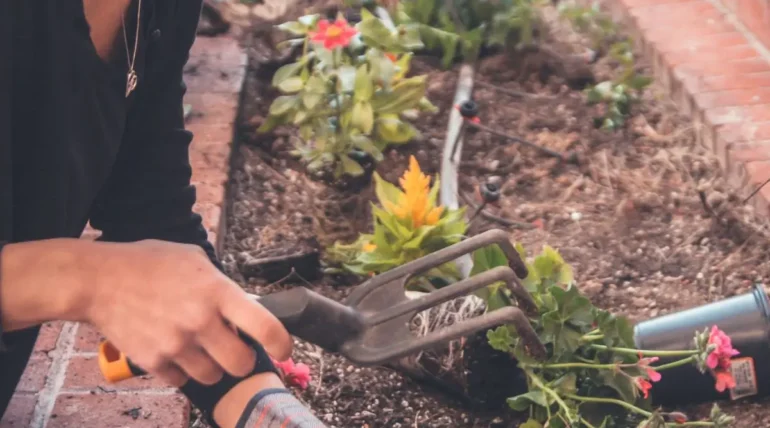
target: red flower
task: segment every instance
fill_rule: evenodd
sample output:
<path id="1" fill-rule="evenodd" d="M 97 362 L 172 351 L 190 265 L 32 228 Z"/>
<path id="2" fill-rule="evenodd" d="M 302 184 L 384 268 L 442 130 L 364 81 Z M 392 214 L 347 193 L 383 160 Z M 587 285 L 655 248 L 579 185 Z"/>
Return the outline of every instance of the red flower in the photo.
<path id="1" fill-rule="evenodd" d="M 650 358 L 641 358 L 638 363 L 639 367 L 645 370 L 650 381 L 657 382 L 661 380 L 662 375 L 649 365 L 659 360 L 659 357 L 652 357 Z"/>
<path id="2" fill-rule="evenodd" d="M 730 372 L 726 370 L 720 370 L 712 372 L 716 380 L 715 388 L 719 392 L 723 392 L 727 389 L 735 388 L 736 384 L 735 380 Z"/>
<path id="3" fill-rule="evenodd" d="M 310 368 L 304 363 L 295 364 L 291 358 L 283 362 L 273 361 L 275 365 L 283 375 L 284 379 L 289 385 L 298 387 L 302 389 L 306 389 L 310 381 Z"/>
<path id="4" fill-rule="evenodd" d="M 326 49 L 331 50 L 340 47 L 348 47 L 352 38 L 359 33 L 354 27 L 349 26 L 346 20 L 339 18 L 332 24 L 327 20 L 322 20 L 318 22 L 317 31 L 311 32 L 309 34 L 311 41 L 323 44 Z"/>
<path id="5" fill-rule="evenodd" d="M 649 396 L 649 392 L 652 387 L 652 384 L 642 377 L 635 377 L 634 380 L 635 384 L 637 387 L 642 393 L 644 398 L 647 399 Z"/>
<path id="6" fill-rule="evenodd" d="M 716 326 L 713 326 L 709 337 L 708 344 L 716 347 L 706 358 L 706 364 L 709 368 L 714 369 L 718 367 L 724 368 L 728 368 L 730 364 L 730 359 L 734 356 L 739 355 L 739 352 L 733 348 L 730 337 L 722 331 Z"/>
<path id="7" fill-rule="evenodd" d="M 398 61 L 398 57 L 396 54 L 390 53 L 385 53 L 385 56 L 393 62 L 395 62 L 394 63 Z"/>

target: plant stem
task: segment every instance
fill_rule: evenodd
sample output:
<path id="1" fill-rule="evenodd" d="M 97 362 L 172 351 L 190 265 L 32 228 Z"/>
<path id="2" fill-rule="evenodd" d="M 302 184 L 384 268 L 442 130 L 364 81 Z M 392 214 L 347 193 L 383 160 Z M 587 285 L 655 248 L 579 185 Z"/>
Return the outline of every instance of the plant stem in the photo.
<path id="1" fill-rule="evenodd" d="M 582 368 L 588 369 L 607 370 L 613 370 L 624 366 L 622 365 L 612 363 L 608 364 L 582 363 L 575 363 L 567 363 L 545 364 L 531 364 L 527 365 L 528 367 L 537 368 L 545 370 L 548 369 L 559 369 Z"/>
<path id="2" fill-rule="evenodd" d="M 634 405 L 618 399 L 580 396 L 572 394 L 564 394 L 564 397 L 570 399 L 583 402 L 611 404 L 622 407 L 630 411 L 648 418 L 653 414 Z M 666 426 L 675 427 L 697 426 L 710 427 L 715 426 L 713 422 L 707 421 L 691 421 L 693 422 L 677 423 L 667 423 Z M 580 421 L 585 424 L 585 421 Z"/>
<path id="3" fill-rule="evenodd" d="M 563 400 L 560 395 L 551 389 L 546 386 L 540 378 L 530 371 L 526 371 L 527 375 L 531 379 L 533 384 L 537 387 L 541 389 L 545 394 L 550 395 L 559 406 L 563 409 L 565 413 L 569 418 L 571 423 L 571 410 Z"/>
<path id="4" fill-rule="evenodd" d="M 334 69 L 337 73 L 336 80 L 334 84 L 334 90 L 336 109 L 336 119 L 335 133 L 337 137 L 337 148 L 339 144 L 342 136 L 342 100 L 338 88 L 340 86 L 339 67 L 339 57 L 342 53 L 339 47 L 332 52 L 333 64 Z"/>
<path id="5" fill-rule="evenodd" d="M 656 371 L 660 371 L 677 367 L 692 363 L 695 359 L 694 354 L 693 356 L 669 363 L 658 366 L 649 366 Z"/>
<path id="6" fill-rule="evenodd" d="M 608 351 L 620 354 L 633 355 L 637 356 L 641 353 L 644 357 L 651 357 L 655 356 L 662 357 L 688 357 L 699 354 L 698 350 L 667 351 L 642 350 L 630 348 L 618 348 L 601 345 L 591 344 L 592 349 Z"/>
<path id="7" fill-rule="evenodd" d="M 653 414 L 634 405 L 618 399 L 608 398 L 590 397 L 580 396 L 572 394 L 564 394 L 564 397 L 578 401 L 584 402 L 597 403 L 612 404 L 623 407 L 628 410 L 635 413 L 642 415 L 646 417 L 650 417 Z"/>

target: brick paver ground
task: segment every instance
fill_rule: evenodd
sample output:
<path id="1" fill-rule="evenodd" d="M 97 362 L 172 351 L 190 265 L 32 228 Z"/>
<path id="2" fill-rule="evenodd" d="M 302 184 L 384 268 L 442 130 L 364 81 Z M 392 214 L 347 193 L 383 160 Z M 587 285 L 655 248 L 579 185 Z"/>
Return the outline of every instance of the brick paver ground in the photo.
<path id="1" fill-rule="evenodd" d="M 92 428 L 185 428 L 189 426 L 189 402 L 173 389 L 150 377 L 133 379 L 116 385 L 108 385 L 102 380 L 95 357 L 96 347 L 102 337 L 93 327 L 83 324 L 55 322 L 44 325 L 31 360 L 8 410 L 0 423 L 0 428 Z M 220 232 L 224 226 L 223 211 L 231 148 L 247 58 L 235 40 L 227 37 L 197 39 L 186 69 L 187 94 L 185 101 L 194 107 L 186 128 L 195 134 L 190 151 L 194 183 L 198 190 L 198 203 L 195 209 L 202 215 L 211 240 L 220 249 Z M 88 229 L 84 234 L 85 239 L 93 238 L 97 233 Z"/>
<path id="2" fill-rule="evenodd" d="M 728 175 L 731 184 L 750 192 L 770 179 L 770 49 L 770 0 L 600 0 L 613 16 L 635 32 L 635 38 L 653 64 L 655 76 L 683 111 L 692 116 L 700 142 L 716 154 Z M 766 185 L 751 200 L 757 211 L 766 215 L 770 215 L 770 185 Z"/>

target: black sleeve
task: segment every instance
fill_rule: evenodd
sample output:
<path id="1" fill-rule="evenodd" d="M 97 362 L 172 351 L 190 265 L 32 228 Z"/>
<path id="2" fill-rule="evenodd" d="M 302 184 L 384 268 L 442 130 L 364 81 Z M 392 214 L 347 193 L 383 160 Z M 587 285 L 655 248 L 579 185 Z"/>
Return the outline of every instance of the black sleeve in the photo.
<path id="1" fill-rule="evenodd" d="M 0 353 L 5 351 L 6 349 L 5 345 L 3 341 L 2 313 L 0 313 Z M 2 259 L 2 252 L 3 248 L 6 244 L 6 242 L 4 242 L 0 241 L 0 262 Z M 2 278 L 0 275 L 0 287 L 2 287 Z M 0 264 L 0 272 L 2 272 L 2 267 Z"/>
<path id="2" fill-rule="evenodd" d="M 133 95 L 136 98 L 128 115 L 123 142 L 109 180 L 92 208 L 90 220 L 93 227 L 102 231 L 102 241 L 127 242 L 145 239 L 155 239 L 199 245 L 207 252 L 214 263 L 221 268 L 202 222 L 202 217 L 192 211 L 197 195 L 191 183 L 192 171 L 189 158 L 189 147 L 193 135 L 184 128 L 183 97 L 187 89 L 183 80 L 183 71 L 194 41 L 202 0 L 184 0 L 184 6 L 180 6 L 173 34 L 167 35 L 174 38 L 169 58 L 164 58 L 163 70 L 156 70 L 139 83 Z"/>

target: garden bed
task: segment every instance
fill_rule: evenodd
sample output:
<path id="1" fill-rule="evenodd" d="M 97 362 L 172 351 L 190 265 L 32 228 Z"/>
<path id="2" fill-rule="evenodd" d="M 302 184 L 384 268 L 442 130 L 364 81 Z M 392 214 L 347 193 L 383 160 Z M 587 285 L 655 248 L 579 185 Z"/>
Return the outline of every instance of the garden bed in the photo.
<path id="1" fill-rule="evenodd" d="M 724 182 L 717 161 L 696 143 L 692 124 L 652 89 L 647 91 L 624 127 L 614 132 L 595 128 L 596 107 L 588 106 L 583 91 L 564 80 L 571 72 L 557 69 L 541 52 L 503 52 L 481 60 L 476 78 L 485 83 L 474 91 L 482 124 L 560 152 L 577 151 L 581 165 L 566 164 L 485 132 L 467 132 L 459 172 L 461 196 L 478 205 L 477 187 L 492 177 L 499 177 L 504 190 L 499 206 L 485 209 L 489 214 L 523 224 L 513 228 L 481 216 L 473 222 L 471 233 L 491 228 L 510 229 L 511 239 L 536 253 L 545 243 L 557 249 L 575 271 L 579 288 L 598 306 L 638 321 L 748 291 L 752 283 L 770 280 L 770 264 L 763 263 L 768 246 L 766 231 L 743 200 L 748 195 L 734 195 Z M 341 187 L 310 178 L 292 155 L 291 131 L 282 128 L 267 134 L 256 133 L 277 93 L 270 85 L 270 75 L 255 56 L 246 84 L 239 142 L 235 153 L 223 258 L 229 274 L 251 292 L 262 294 L 302 285 L 336 299 L 343 299 L 359 279 L 319 274 L 316 267 L 325 249 L 336 241 L 351 242 L 371 227 L 370 203 L 375 199 L 373 186 L 351 183 Z M 360 368 L 305 343 L 298 343 L 295 360 L 312 366 L 313 381 L 301 397 L 329 427 L 516 427 L 517 415 L 503 410 L 480 413 L 452 394 L 384 368 Z M 442 71 L 434 58 L 415 58 L 413 73 L 429 74 L 428 97 L 440 110 L 415 122 L 422 134 L 421 140 L 389 150 L 376 169 L 388 181 L 397 182 L 413 154 L 426 174 L 438 174 L 457 70 Z M 770 410 L 744 403 L 724 407 L 738 418 L 737 427 L 770 426 Z M 564 54 L 581 52 L 579 40 L 556 28 L 548 44 Z M 603 59 L 589 67 L 599 80 L 613 72 L 612 61 Z M 495 86 L 526 95 L 505 94 Z"/>

